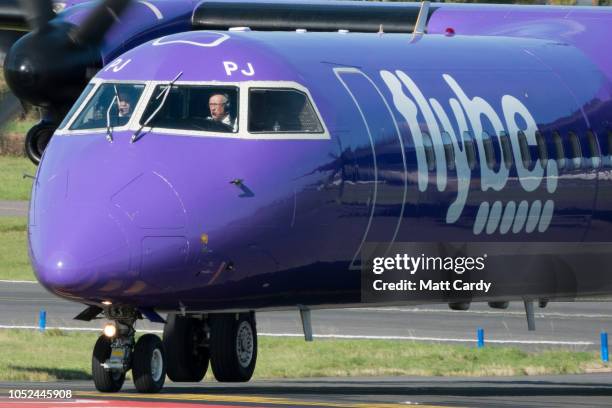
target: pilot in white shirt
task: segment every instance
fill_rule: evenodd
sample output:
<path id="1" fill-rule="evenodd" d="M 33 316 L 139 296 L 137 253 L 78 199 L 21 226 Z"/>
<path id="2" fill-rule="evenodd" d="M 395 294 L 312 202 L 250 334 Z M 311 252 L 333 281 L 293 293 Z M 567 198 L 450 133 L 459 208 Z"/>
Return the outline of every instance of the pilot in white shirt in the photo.
<path id="1" fill-rule="evenodd" d="M 214 93 L 209 99 L 209 107 L 211 115 L 206 119 L 221 123 L 227 126 L 229 131 L 230 130 L 234 132 L 237 131 L 236 124 L 236 120 L 232 118 L 229 112 L 230 103 L 228 95 L 223 93 Z"/>

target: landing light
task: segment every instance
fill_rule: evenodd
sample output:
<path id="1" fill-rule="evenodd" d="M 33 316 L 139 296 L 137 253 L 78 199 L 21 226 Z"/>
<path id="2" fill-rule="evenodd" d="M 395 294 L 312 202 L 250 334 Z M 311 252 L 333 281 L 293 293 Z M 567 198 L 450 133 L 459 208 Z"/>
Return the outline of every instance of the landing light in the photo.
<path id="1" fill-rule="evenodd" d="M 102 304 L 108 306 L 112 305 L 112 302 L 107 300 L 103 301 L 102 300 Z"/>
<path id="2" fill-rule="evenodd" d="M 107 323 L 104 328 L 103 331 L 104 335 L 109 338 L 115 337 L 117 330 L 115 325 L 111 323 Z"/>

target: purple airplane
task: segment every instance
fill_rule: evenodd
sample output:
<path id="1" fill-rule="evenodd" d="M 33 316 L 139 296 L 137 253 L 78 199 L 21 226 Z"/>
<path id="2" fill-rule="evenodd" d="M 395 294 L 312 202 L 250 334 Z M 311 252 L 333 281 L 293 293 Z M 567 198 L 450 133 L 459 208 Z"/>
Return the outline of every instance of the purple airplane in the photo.
<path id="1" fill-rule="evenodd" d="M 39 165 L 33 187 L 28 229 L 31 261 L 39 282 L 53 294 L 88 305 L 77 319 L 88 320 L 103 316 L 111 321 L 93 349 L 92 373 L 98 391 L 119 391 L 130 368 L 139 392 L 158 392 L 167 376 L 173 381 L 201 381 L 210 363 L 217 381 L 249 381 L 257 359 L 256 310 L 297 308 L 301 313 L 307 338 L 311 336 L 309 309 L 361 306 L 361 254 L 371 243 L 432 242 L 559 243 L 557 252 L 571 251 L 572 243 L 607 242 L 612 230 L 612 11 L 605 8 L 340 2 L 269 2 L 172 0 L 72 2 L 56 15 L 48 1 L 23 0 L 31 32 L 14 42 L 5 59 L 5 75 L 15 97 L 42 108 L 43 120 L 28 133 L 27 151 Z M 494 291 L 430 292 L 383 304 L 446 303 L 461 310 L 478 300 L 503 309 L 510 300 L 535 301 L 612 295 L 609 263 L 577 273 L 552 263 L 528 272 L 518 267 L 510 275 L 488 270 L 488 280 L 496 282 Z M 16 3 L 7 2 L 0 10 L 3 26 L 22 31 L 27 21 Z M 165 323 L 163 340 L 148 333 L 135 340 L 135 322 L 143 318 Z M 8 44 L 23 32 L 7 31 Z"/>

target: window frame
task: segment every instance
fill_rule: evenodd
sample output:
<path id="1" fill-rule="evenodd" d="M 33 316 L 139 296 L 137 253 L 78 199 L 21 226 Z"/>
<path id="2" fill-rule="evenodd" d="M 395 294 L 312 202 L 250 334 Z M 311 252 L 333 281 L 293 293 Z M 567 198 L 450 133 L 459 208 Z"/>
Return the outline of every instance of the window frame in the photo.
<path id="1" fill-rule="evenodd" d="M 484 129 L 481 134 L 481 138 L 483 146 L 484 153 L 484 157 L 487 167 L 491 170 L 495 170 L 496 165 L 497 161 L 495 150 L 495 148 L 493 144 L 493 140 L 490 134 Z"/>
<path id="2" fill-rule="evenodd" d="M 591 168 L 595 170 L 599 169 L 602 165 L 602 158 L 601 149 L 597 135 L 591 128 L 586 131 L 586 141 L 588 146 L 588 150 L 590 155 Z"/>
<path id="3" fill-rule="evenodd" d="M 564 141 L 562 136 L 559 131 L 554 131 L 552 136 L 555 153 L 555 159 L 557 166 L 559 170 L 566 170 L 567 166 L 568 159 L 565 150 Z"/>
<path id="4" fill-rule="evenodd" d="M 531 147 L 528 142 L 526 134 L 521 129 L 517 133 L 517 137 L 518 145 L 521 157 L 522 164 L 525 169 L 533 169 L 534 161 L 532 156 Z"/>
<path id="5" fill-rule="evenodd" d="M 242 100 L 241 99 L 241 90 L 238 85 L 217 83 L 209 85 L 185 83 L 176 81 L 173 85 L 180 86 L 180 85 L 214 89 L 218 89 L 222 92 L 226 93 L 232 87 L 232 92 L 236 92 L 237 96 L 236 100 L 237 108 L 236 112 L 238 116 L 238 121 L 236 124 L 239 129 L 235 132 L 224 132 L 214 131 L 194 130 L 175 128 L 154 126 L 154 127 L 149 126 L 143 127 L 143 131 L 153 129 L 157 133 L 164 133 L 163 130 L 177 131 L 182 132 L 195 132 L 221 134 L 236 134 L 240 132 L 241 120 L 240 122 Z M 152 100 L 158 95 L 157 88 L 168 84 L 168 82 L 162 82 L 160 83 L 154 83 L 151 89 L 151 97 L 147 98 L 147 103 L 143 105 L 142 111 L 138 118 L 137 123 L 138 129 L 141 125 L 141 121 L 146 120 L 145 115 L 147 107 Z"/>
<path id="6" fill-rule="evenodd" d="M 607 150 L 605 155 L 604 156 L 602 151 L 602 166 L 607 167 L 611 167 L 612 165 L 612 129 L 606 129 L 605 134 L 606 134 Z M 601 150 L 601 146 L 600 144 L 600 148 Z M 602 138 L 603 140 L 603 135 Z"/>
<path id="7" fill-rule="evenodd" d="M 435 156 L 433 140 L 430 135 L 427 131 L 423 131 L 422 134 L 423 144 L 428 172 L 434 172 L 436 169 L 436 156 Z"/>
<path id="8" fill-rule="evenodd" d="M 541 165 L 542 168 L 546 169 L 549 159 L 549 155 L 546 137 L 544 135 L 541 131 L 537 130 L 535 133 L 537 149 L 538 161 Z"/>
<path id="9" fill-rule="evenodd" d="M 64 127 L 56 132 L 56 134 L 72 134 L 79 135 L 95 133 L 106 133 L 107 127 L 86 129 L 70 129 L 97 92 L 100 86 L 104 84 L 125 84 L 144 85 L 144 88 L 130 118 L 126 124 L 122 126 L 112 127 L 113 132 L 120 131 L 131 130 L 134 126 L 135 118 L 141 116 L 143 112 L 143 101 L 148 100 L 149 96 L 149 85 L 148 81 L 136 80 L 106 80 L 95 78 L 90 81 L 93 86 L 86 98 L 82 101 L 81 105 L 73 112 L 73 116 L 67 121 Z"/>
<path id="10" fill-rule="evenodd" d="M 250 102 L 250 96 L 252 91 L 289 91 L 296 92 L 306 97 L 312 108 L 314 112 L 321 130 L 316 132 L 310 131 L 303 131 L 299 132 L 289 131 L 278 131 L 274 132 L 258 131 L 250 131 L 248 127 L 247 128 L 248 133 L 255 135 L 264 134 L 278 134 L 282 133 L 289 134 L 311 134 L 324 133 L 324 128 L 320 116 L 314 108 L 312 98 L 305 92 L 301 90 L 295 88 L 289 87 L 272 87 L 250 86 L 247 91 L 248 93 L 247 98 Z M 247 116 L 247 127 L 249 124 L 249 117 Z M 250 109 L 248 109 L 248 115 L 250 115 Z"/>
<path id="11" fill-rule="evenodd" d="M 89 102 L 92 97 L 93 99 L 94 92 L 97 88 L 97 83 L 89 82 L 83 90 L 82 94 L 78 97 L 74 104 L 69 110 L 58 127 L 58 130 L 69 129 L 72 124 L 80 115 L 80 113 Z M 76 104 L 82 96 L 84 96 L 80 102 L 80 105 L 76 106 Z M 83 95 L 87 90 L 88 86 L 89 88 L 88 94 Z"/>
<path id="12" fill-rule="evenodd" d="M 472 132 L 473 131 L 464 131 L 462 140 L 463 144 L 464 150 L 468 164 L 469 169 L 472 171 L 476 169 L 478 165 L 478 159 L 476 149 L 476 140 Z"/>
<path id="13" fill-rule="evenodd" d="M 214 138 L 258 140 L 327 140 L 331 139 L 328 128 L 312 95 L 306 87 L 296 81 L 261 81 L 257 80 L 249 81 L 230 81 L 226 82 L 214 81 L 179 81 L 174 81 L 174 85 L 188 85 L 218 87 L 236 87 L 239 93 L 237 98 L 238 108 L 238 132 L 234 133 L 230 132 L 224 133 L 212 131 L 176 129 L 172 128 L 144 127 L 142 133 L 152 131 L 157 134 Z M 306 95 L 323 130 L 322 132 L 284 133 L 285 132 L 252 133 L 248 132 L 248 100 L 250 88 L 279 89 L 289 89 L 298 91 Z M 90 82 L 95 84 L 89 94 L 67 123 L 64 129 L 57 131 L 57 135 L 76 135 L 105 133 L 107 129 L 103 128 L 80 130 L 70 130 L 70 127 L 93 96 L 101 84 L 110 83 L 122 83 L 145 84 L 145 87 L 129 121 L 125 126 L 112 128 L 116 131 L 137 131 L 140 127 L 139 123 L 149 102 L 154 95 L 154 91 L 157 86 L 170 83 L 170 80 L 163 81 L 155 80 L 116 80 L 94 78 Z"/>
<path id="14" fill-rule="evenodd" d="M 510 137 L 509 133 L 505 131 L 501 131 L 498 136 L 503 165 L 509 170 L 513 167 L 514 163 L 514 158 L 512 146 Z"/>
<path id="15" fill-rule="evenodd" d="M 583 163 L 584 155 L 582 147 L 582 143 L 579 136 L 577 132 L 573 131 L 568 131 L 567 141 L 569 145 L 570 159 L 571 164 L 572 162 L 572 170 L 578 170 L 583 168 Z"/>
<path id="16" fill-rule="evenodd" d="M 441 133 L 442 144 L 444 149 L 444 153 L 447 169 L 450 171 L 456 171 L 456 167 L 455 148 L 452 142 L 451 136 L 446 130 L 442 130 Z"/>

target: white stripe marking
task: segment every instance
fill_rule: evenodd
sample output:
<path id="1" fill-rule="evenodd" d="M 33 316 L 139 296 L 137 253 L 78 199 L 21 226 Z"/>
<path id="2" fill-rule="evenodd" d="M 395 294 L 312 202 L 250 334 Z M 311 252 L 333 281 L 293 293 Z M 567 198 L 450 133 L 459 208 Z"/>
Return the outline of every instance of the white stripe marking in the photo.
<path id="1" fill-rule="evenodd" d="M 476 338 L 446 338 L 430 337 L 408 336 L 384 336 L 362 335 L 343 335 L 339 334 L 319 335 L 314 334 L 314 338 L 356 339 L 385 340 L 403 340 L 426 341 L 457 342 L 476 342 Z M 484 342 L 502 344 L 539 344 L 562 345 L 592 345 L 596 343 L 586 341 L 559 341 L 537 340 L 504 340 L 486 339 Z M 258 335 L 274 337 L 303 337 L 303 334 L 299 333 L 260 333 Z"/>
<path id="2" fill-rule="evenodd" d="M 102 328 L 82 327 L 53 326 L 47 326 L 45 330 L 58 330 L 69 331 L 98 332 L 102 333 Z M 30 325 L 0 325 L 0 329 L 17 329 L 34 330 L 38 330 L 39 328 L 38 326 Z M 156 330 L 140 329 L 141 332 L 150 333 L 162 333 L 162 330 Z"/>
<path id="3" fill-rule="evenodd" d="M 364 335 L 321 334 L 320 334 L 318 335 L 313 335 L 314 338 L 345 339 L 391 340 L 433 341 L 448 342 L 476 342 L 475 338 L 446 338 L 430 337 L 408 336 L 386 336 Z M 551 345 L 592 345 L 596 343 L 585 341 L 559 341 L 537 340 L 503 340 L 487 339 L 486 342 L 500 344 L 537 344 L 542 345 L 546 344 Z M 47 327 L 47 329 L 56 329 L 68 331 L 94 331 L 101 332 L 103 329 L 95 328 L 63 327 Z M 303 337 L 303 333 L 259 333 L 260 336 L 275 337 Z M 0 325 L 0 329 L 27 329 L 38 330 L 38 326 L 18 326 Z M 140 332 L 153 333 L 162 333 L 162 330 L 150 330 L 144 329 Z"/>
<path id="4" fill-rule="evenodd" d="M 19 284 L 23 283 L 32 284 L 38 284 L 38 282 L 36 281 L 17 280 L 16 280 L 0 280 L 0 283 Z"/>
<path id="5" fill-rule="evenodd" d="M 512 316 L 518 316 L 525 317 L 525 312 L 501 311 L 459 311 L 435 309 L 426 309 L 414 308 L 410 309 L 387 307 L 374 308 L 374 307 L 365 308 L 345 309 L 342 310 L 355 312 L 364 311 L 387 312 L 391 311 L 407 313 L 439 313 L 462 314 L 466 315 L 471 314 L 499 315 Z M 546 318 L 556 317 L 563 318 L 603 318 L 605 319 L 612 318 L 612 315 L 606 314 L 570 314 L 555 312 L 536 312 L 535 317 Z"/>

